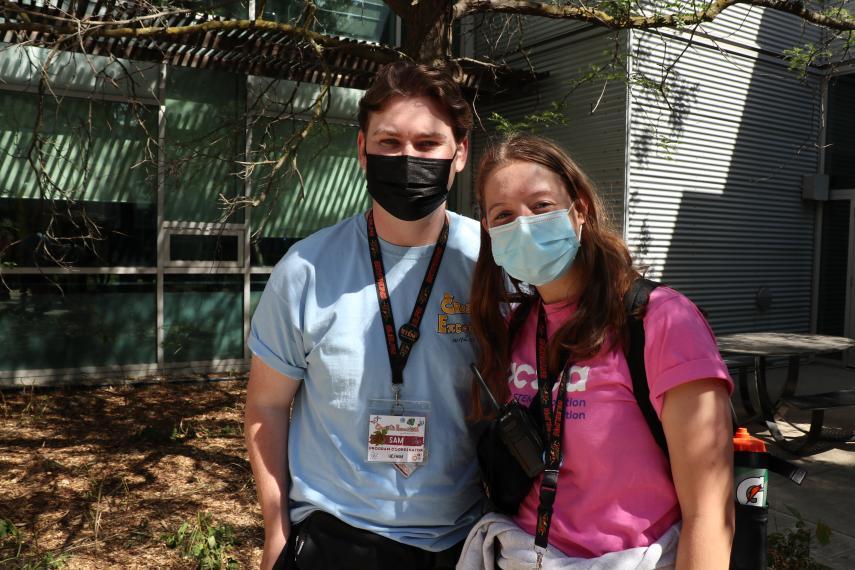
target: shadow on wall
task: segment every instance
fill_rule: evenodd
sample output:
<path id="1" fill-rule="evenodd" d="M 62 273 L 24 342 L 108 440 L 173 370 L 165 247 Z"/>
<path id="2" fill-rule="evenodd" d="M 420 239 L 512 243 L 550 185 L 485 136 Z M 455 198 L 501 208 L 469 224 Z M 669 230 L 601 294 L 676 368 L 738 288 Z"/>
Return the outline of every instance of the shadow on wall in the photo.
<path id="1" fill-rule="evenodd" d="M 722 55 L 711 48 L 694 47 L 682 75 L 677 75 L 677 93 L 690 89 L 680 100 L 673 126 L 675 147 L 671 164 L 638 158 L 653 187 L 632 188 L 660 202 L 649 201 L 640 216 L 639 258 L 659 256 L 662 281 L 682 291 L 708 312 L 711 325 L 719 333 L 758 330 L 802 332 L 810 330 L 811 285 L 813 262 L 814 206 L 801 199 L 801 176 L 817 170 L 816 138 L 819 122 L 819 83 L 815 77 L 801 82 L 781 64 Z M 771 44 L 775 31 L 780 37 L 781 15 L 765 13 L 759 20 L 758 49 L 781 49 Z M 638 207 L 638 195 L 630 195 L 630 207 Z"/>
<path id="2" fill-rule="evenodd" d="M 659 154 L 670 160 L 671 156 L 675 150 L 675 143 L 682 138 L 693 106 L 697 100 L 700 82 L 683 76 L 676 66 L 665 71 L 667 79 L 662 90 L 641 83 L 640 99 L 652 105 L 665 105 L 666 112 L 648 112 L 645 105 L 638 106 L 634 111 L 636 115 L 634 122 L 639 122 L 642 131 L 634 141 L 631 150 L 634 160 L 642 167 L 649 166 L 651 157 Z M 635 54 L 636 58 L 653 58 L 654 54 L 640 47 Z M 631 205 L 636 194 L 631 192 L 629 200 Z M 652 83 L 659 84 L 660 80 Z"/>

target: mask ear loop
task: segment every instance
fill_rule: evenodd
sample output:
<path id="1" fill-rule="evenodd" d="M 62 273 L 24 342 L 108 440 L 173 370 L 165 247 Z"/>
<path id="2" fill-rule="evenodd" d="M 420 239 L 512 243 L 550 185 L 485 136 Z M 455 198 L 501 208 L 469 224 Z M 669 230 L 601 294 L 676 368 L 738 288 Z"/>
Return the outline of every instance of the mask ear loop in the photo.
<path id="1" fill-rule="evenodd" d="M 577 240 L 581 245 L 582 230 L 584 225 L 584 221 L 579 224 L 578 231 L 574 227 L 574 232 L 576 235 Z M 578 214 L 578 212 L 575 207 L 577 200 L 573 200 L 568 210 L 568 215 L 575 210 Z M 571 227 L 573 226 L 573 222 L 571 217 Z"/>

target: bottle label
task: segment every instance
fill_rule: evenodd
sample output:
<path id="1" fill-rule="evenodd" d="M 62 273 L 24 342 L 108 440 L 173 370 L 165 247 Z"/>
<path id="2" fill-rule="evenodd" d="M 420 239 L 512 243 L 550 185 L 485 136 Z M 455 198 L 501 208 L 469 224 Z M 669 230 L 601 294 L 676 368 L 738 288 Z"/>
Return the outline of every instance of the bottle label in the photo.
<path id="1" fill-rule="evenodd" d="M 768 470 L 764 469 L 755 469 L 740 467 L 735 467 L 735 485 L 736 499 L 739 504 L 760 507 L 767 507 Z"/>

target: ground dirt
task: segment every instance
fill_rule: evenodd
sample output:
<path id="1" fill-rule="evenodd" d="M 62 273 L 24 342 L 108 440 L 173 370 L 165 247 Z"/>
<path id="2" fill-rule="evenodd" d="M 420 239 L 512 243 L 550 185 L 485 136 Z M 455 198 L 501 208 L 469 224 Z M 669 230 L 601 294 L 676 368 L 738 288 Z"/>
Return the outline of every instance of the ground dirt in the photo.
<path id="1" fill-rule="evenodd" d="M 184 383 L 165 383 L 114 387 L 10 390 L 0 391 L 0 568 L 57 568 L 80 569 L 125 568 L 255 568 L 260 560 L 263 532 L 250 469 L 243 441 L 242 414 L 246 380 Z M 185 522 L 185 538 L 198 526 L 200 518 L 219 528 L 217 547 L 195 556 L 183 554 L 181 546 L 170 547 Z M 202 526 L 204 536 L 216 534 Z"/>

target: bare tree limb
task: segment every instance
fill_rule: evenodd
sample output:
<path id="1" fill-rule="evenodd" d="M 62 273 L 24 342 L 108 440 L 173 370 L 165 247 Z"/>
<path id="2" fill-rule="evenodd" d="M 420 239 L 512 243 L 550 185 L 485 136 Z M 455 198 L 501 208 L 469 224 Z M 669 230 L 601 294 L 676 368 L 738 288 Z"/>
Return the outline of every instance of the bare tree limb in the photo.
<path id="1" fill-rule="evenodd" d="M 471 14 L 480 13 L 505 13 L 582 21 L 613 29 L 648 29 L 664 27 L 677 27 L 690 26 L 705 22 L 711 22 L 727 8 L 737 4 L 744 4 L 768 8 L 797 16 L 808 22 L 836 30 L 855 30 L 855 19 L 838 11 L 835 17 L 810 7 L 800 0 L 714 0 L 701 10 L 688 12 L 660 13 L 648 16 L 620 13 L 613 15 L 606 11 L 595 7 L 551 4 L 522 0 L 459 0 L 454 7 L 454 16 L 458 19 Z"/>
<path id="2" fill-rule="evenodd" d="M 115 22 L 103 21 L 94 21 L 85 19 L 60 25 L 26 22 L 22 16 L 21 21 L 0 23 L 0 32 L 12 31 L 19 32 L 37 32 L 54 35 L 75 36 L 79 35 L 86 38 L 159 38 L 172 39 L 188 35 L 231 30 L 260 30 L 284 33 L 292 37 L 313 43 L 325 49 L 341 51 L 366 58 L 381 63 L 400 60 L 408 58 L 403 52 L 383 45 L 357 42 L 350 40 L 333 37 L 289 24 L 260 19 L 256 20 L 213 20 L 182 26 L 149 26 L 139 27 L 117 26 Z M 41 17 L 45 15 L 30 13 Z"/>

